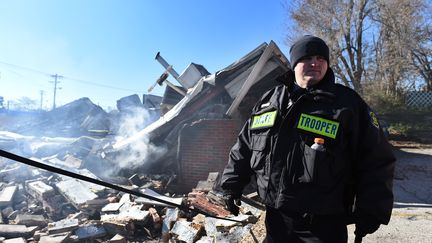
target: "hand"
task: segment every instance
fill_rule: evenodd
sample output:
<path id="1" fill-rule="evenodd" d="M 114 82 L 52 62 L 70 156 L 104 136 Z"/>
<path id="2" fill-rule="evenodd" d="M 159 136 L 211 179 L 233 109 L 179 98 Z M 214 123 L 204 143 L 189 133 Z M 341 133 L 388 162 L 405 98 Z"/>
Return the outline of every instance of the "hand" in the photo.
<path id="1" fill-rule="evenodd" d="M 379 227 L 380 226 L 380 222 L 374 217 L 370 215 L 361 213 L 357 213 L 355 217 L 355 226 L 356 224 L 355 234 L 358 236 L 364 237 L 365 235 L 374 233 Z"/>
<path id="2" fill-rule="evenodd" d="M 239 206 L 241 205 L 240 196 L 232 194 L 228 194 L 224 195 L 225 206 L 227 210 L 231 212 L 233 215 L 237 216 L 239 212 Z"/>

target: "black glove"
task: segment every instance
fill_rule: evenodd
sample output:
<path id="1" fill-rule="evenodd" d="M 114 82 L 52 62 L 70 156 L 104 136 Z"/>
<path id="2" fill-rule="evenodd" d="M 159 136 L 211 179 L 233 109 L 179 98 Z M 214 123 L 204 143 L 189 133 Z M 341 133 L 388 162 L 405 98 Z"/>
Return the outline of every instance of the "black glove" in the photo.
<path id="1" fill-rule="evenodd" d="M 235 194 L 225 194 L 224 197 L 225 205 L 226 209 L 232 213 L 233 215 L 237 216 L 239 212 L 239 207 L 241 204 L 241 200 L 240 202 L 241 195 Z"/>
<path id="2" fill-rule="evenodd" d="M 356 213 L 355 216 L 355 223 L 356 227 L 354 233 L 358 236 L 363 237 L 368 234 L 372 234 L 373 233 L 379 228 L 380 224 L 379 220 L 375 218 L 375 217 L 368 214 L 360 213 Z"/>

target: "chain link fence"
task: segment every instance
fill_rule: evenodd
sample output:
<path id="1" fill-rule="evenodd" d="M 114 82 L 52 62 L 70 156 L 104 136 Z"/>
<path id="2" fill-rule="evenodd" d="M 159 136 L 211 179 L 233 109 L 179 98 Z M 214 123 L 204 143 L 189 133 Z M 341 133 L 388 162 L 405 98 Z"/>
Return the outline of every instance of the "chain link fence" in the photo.
<path id="1" fill-rule="evenodd" d="M 406 97 L 406 105 L 411 108 L 421 108 L 432 107 L 432 92 L 421 92 L 415 91 L 413 92 L 409 92 Z"/>

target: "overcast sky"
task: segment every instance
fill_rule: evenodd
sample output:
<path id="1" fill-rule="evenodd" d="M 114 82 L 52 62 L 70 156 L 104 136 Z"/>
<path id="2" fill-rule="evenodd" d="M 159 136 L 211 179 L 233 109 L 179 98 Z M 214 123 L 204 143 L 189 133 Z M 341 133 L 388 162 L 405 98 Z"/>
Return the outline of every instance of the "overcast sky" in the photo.
<path id="1" fill-rule="evenodd" d="M 16 100 L 24 96 L 36 100 L 39 106 L 42 91 L 44 109 L 51 109 L 53 102 L 54 84 L 52 75 L 60 75 L 58 86 L 56 104 L 60 106 L 82 97 L 88 97 L 95 103 L 105 108 L 109 106 L 114 107 L 119 98 L 133 94 L 137 94 L 141 97 L 162 73 L 164 69 L 154 58 L 158 51 L 180 73 L 192 62 L 203 65 L 212 74 L 240 58 L 264 42 L 274 40 L 287 56 L 287 48 L 284 43 L 286 33 L 287 19 L 282 0 L 215 0 L 186 0 L 178 1 L 156 0 L 1 0 L 0 4 L 0 95 L 6 100 Z M 165 87 L 157 86 L 151 94 L 162 95 Z M 168 79 L 177 85 L 173 77 Z"/>

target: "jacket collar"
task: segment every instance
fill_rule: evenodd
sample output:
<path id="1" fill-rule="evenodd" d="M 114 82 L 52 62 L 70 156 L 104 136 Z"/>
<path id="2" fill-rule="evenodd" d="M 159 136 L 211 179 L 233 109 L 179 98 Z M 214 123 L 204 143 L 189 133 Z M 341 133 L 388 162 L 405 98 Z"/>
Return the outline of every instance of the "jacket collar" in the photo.
<path id="1" fill-rule="evenodd" d="M 317 100 L 325 100 L 332 99 L 332 100 L 336 97 L 335 92 L 335 78 L 333 70 L 329 67 L 323 79 L 317 84 L 312 87 L 305 89 L 301 90 L 297 90 L 295 86 L 299 87 L 295 83 L 295 74 L 291 69 L 277 80 L 283 83 L 286 87 L 290 97 L 295 97 L 299 95 L 299 91 L 301 94 L 305 93 L 311 98 Z"/>

